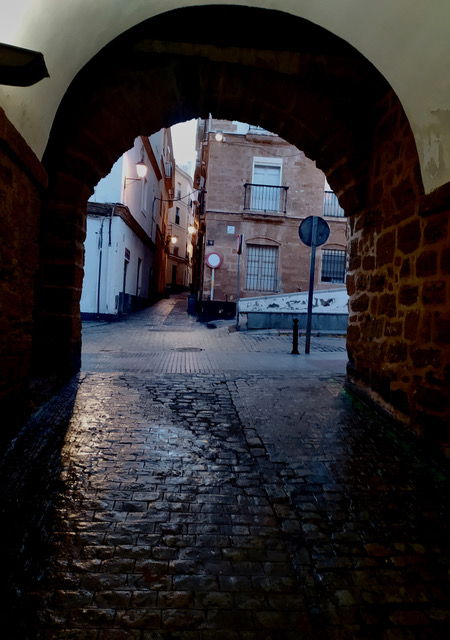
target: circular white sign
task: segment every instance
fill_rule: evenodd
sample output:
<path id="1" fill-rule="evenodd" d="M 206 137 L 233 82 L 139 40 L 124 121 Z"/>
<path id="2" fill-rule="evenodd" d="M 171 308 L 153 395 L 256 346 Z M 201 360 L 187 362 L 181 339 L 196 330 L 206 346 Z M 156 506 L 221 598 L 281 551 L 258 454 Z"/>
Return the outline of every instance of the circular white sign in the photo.
<path id="1" fill-rule="evenodd" d="M 211 253 L 207 255 L 206 260 L 208 266 L 213 269 L 219 267 L 222 261 L 222 257 L 217 253 Z"/>

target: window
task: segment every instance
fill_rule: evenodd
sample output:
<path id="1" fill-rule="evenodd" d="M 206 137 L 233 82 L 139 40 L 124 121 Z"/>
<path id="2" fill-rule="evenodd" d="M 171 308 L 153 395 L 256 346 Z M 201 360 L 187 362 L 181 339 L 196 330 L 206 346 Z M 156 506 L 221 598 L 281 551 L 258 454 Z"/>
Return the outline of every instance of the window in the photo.
<path id="1" fill-rule="evenodd" d="M 336 195 L 331 191 L 326 190 L 324 193 L 324 216 L 335 217 L 344 217 L 344 209 L 340 208 L 339 202 Z"/>
<path id="2" fill-rule="evenodd" d="M 322 282 L 341 283 L 345 283 L 346 259 L 346 252 L 342 250 L 330 250 L 322 250 L 322 259 L 321 280 Z"/>
<path id="3" fill-rule="evenodd" d="M 279 211 L 280 207 L 280 194 L 282 163 L 280 158 L 254 158 L 253 173 L 253 177 L 252 181 L 253 185 L 251 197 L 251 209 L 265 211 Z"/>
<path id="4" fill-rule="evenodd" d="M 247 245 L 247 256 L 246 289 L 256 291 L 277 291 L 278 247 L 253 245 Z"/>
<path id="5" fill-rule="evenodd" d="M 178 207 L 176 207 L 175 218 L 175 223 L 179 225 L 180 223 L 180 208 Z"/>

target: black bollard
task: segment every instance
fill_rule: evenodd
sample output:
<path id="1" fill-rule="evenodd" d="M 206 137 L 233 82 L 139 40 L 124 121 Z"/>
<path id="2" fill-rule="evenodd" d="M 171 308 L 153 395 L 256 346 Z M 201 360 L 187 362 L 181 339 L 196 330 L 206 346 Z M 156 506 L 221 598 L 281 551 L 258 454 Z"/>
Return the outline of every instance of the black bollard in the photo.
<path id="1" fill-rule="evenodd" d="M 293 322 L 293 346 L 291 354 L 299 355 L 298 346 L 298 319 L 294 317 Z"/>

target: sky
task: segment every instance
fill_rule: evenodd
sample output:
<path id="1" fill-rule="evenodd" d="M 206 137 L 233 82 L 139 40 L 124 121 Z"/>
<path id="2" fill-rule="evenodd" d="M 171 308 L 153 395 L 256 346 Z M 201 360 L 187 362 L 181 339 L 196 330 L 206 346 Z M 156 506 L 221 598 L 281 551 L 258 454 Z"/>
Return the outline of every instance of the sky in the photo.
<path id="1" fill-rule="evenodd" d="M 191 172 L 192 174 L 195 166 L 195 158 L 196 154 L 195 149 L 195 143 L 197 120 L 194 119 L 187 122 L 175 125 L 171 128 L 173 147 L 176 164 L 180 166 L 187 165 L 190 160 L 191 162 Z"/>

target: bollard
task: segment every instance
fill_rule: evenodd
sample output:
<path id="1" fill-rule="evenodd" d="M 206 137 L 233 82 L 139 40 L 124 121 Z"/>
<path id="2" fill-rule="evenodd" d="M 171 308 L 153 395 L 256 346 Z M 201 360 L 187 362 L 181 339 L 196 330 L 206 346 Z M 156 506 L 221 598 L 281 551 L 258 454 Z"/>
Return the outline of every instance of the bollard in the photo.
<path id="1" fill-rule="evenodd" d="M 293 322 L 293 346 L 291 354 L 299 355 L 298 346 L 298 319 L 294 317 Z"/>

